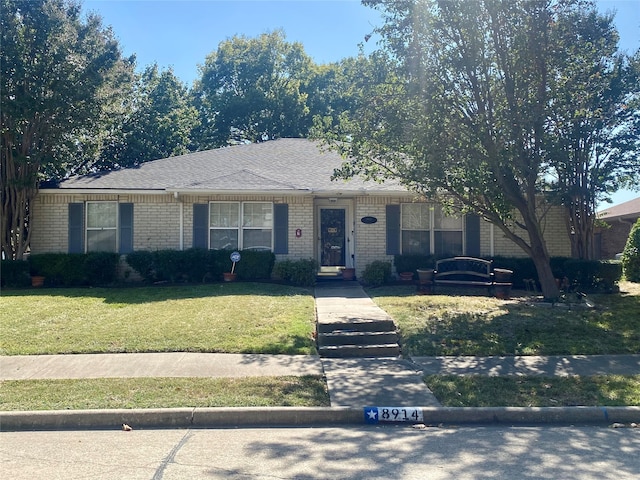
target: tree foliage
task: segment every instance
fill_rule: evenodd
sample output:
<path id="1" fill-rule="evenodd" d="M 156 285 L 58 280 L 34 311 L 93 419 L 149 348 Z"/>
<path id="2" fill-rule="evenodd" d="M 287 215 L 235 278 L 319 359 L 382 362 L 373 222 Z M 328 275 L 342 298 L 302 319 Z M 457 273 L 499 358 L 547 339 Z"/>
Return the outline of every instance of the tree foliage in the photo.
<path id="1" fill-rule="evenodd" d="M 217 50 L 209 55 L 201 69 L 201 77 L 194 86 L 194 101 L 200 113 L 201 124 L 198 136 L 200 148 L 213 148 L 237 142 L 257 142 L 280 137 L 297 137 L 305 133 L 310 122 L 303 83 L 307 80 L 312 61 L 305 53 L 301 44 L 286 42 L 283 31 L 262 34 L 256 38 L 237 36 L 220 44 Z"/>
<path id="2" fill-rule="evenodd" d="M 363 85 L 363 100 L 357 111 L 343 117 L 340 126 L 326 135 L 338 149 L 352 158 L 335 174 L 345 177 L 360 175 L 371 178 L 393 178 L 429 198 L 440 198 L 454 209 L 475 211 L 491 222 L 534 260 L 544 296 L 555 298 L 558 292 L 549 263 L 549 254 L 544 238 L 546 216 L 552 204 L 549 195 L 549 175 L 562 169 L 558 159 L 552 156 L 550 146 L 560 145 L 563 140 L 553 128 L 550 120 L 573 100 L 559 95 L 558 79 L 574 76 L 588 67 L 587 55 L 572 64 L 570 55 L 560 56 L 558 50 L 573 46 L 583 52 L 584 37 L 567 33 L 588 15 L 607 24 L 593 12 L 593 6 L 578 0 L 527 0 L 437 1 L 366 0 L 365 3 L 382 11 L 386 22 L 379 30 L 384 39 L 388 70 L 384 82 Z M 594 29 L 591 43 L 603 57 L 610 53 L 599 45 L 602 29 Z M 564 39 L 561 46 L 554 44 L 558 38 Z"/>
<path id="3" fill-rule="evenodd" d="M 622 187 L 633 188 L 640 179 L 640 87 L 637 62 L 617 52 L 618 35 L 609 16 L 598 15 L 595 10 L 573 9 L 567 8 L 552 31 L 553 63 L 557 66 L 550 80 L 550 98 L 554 99 L 549 108 L 547 144 L 550 189 L 556 194 L 555 202 L 566 207 L 567 226 L 574 256 L 591 260 L 595 254 L 593 239 L 596 205 Z"/>
<path id="4" fill-rule="evenodd" d="M 119 97 L 119 90 L 114 86 L 124 84 L 132 73 L 133 61 L 123 59 L 117 42 L 109 29 L 104 29 L 98 17 L 90 15 L 84 21 L 80 12 L 80 5 L 70 0 L 2 0 L 0 10 L 0 60 L 2 64 L 1 103 L 1 135 L 2 209 L 1 230 L 2 252 L 6 258 L 21 258 L 29 242 L 28 222 L 30 213 L 29 205 L 37 192 L 38 182 L 43 176 L 55 175 L 65 171 L 79 148 L 78 139 L 91 136 Z"/>
<path id="5" fill-rule="evenodd" d="M 101 152 L 99 161 L 91 167 L 103 170 L 135 166 L 147 161 L 188 153 L 192 143 L 192 133 L 198 124 L 198 112 L 192 104 L 187 87 L 177 78 L 171 69 L 160 71 L 156 63 L 147 67 L 138 77 L 126 114 L 113 133 Z"/>
<path id="6" fill-rule="evenodd" d="M 640 220 L 637 220 L 632 228 L 622 255 L 622 262 L 623 272 L 627 280 L 633 282 L 640 282 Z"/>

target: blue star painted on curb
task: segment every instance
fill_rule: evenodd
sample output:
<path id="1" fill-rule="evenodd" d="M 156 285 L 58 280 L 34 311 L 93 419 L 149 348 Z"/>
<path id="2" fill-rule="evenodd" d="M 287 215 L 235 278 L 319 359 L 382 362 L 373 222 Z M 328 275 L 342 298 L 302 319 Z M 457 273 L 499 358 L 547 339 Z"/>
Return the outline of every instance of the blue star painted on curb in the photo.
<path id="1" fill-rule="evenodd" d="M 376 407 L 365 407 L 364 410 L 365 422 L 368 423 L 378 423 L 379 420 L 378 415 L 378 408 Z"/>

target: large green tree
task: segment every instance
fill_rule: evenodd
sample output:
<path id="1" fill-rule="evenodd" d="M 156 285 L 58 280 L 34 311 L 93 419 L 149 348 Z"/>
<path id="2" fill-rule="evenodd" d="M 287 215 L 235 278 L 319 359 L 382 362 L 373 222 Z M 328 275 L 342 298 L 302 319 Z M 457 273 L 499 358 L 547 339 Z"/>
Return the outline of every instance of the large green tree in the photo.
<path id="1" fill-rule="evenodd" d="M 549 178 L 559 165 L 550 154 L 555 142 L 551 120 L 558 104 L 568 100 L 556 94 L 556 79 L 574 74 L 587 66 L 573 63 L 569 54 L 560 59 L 554 40 L 562 36 L 558 31 L 583 20 L 583 13 L 594 9 L 589 3 L 576 0 L 480 0 L 471 2 L 459 0 L 365 0 L 365 4 L 381 9 L 385 22 L 379 29 L 390 61 L 395 61 L 398 67 L 390 70 L 384 82 L 366 87 L 361 108 L 342 119 L 341 126 L 326 135 L 350 159 L 336 175 L 341 176 L 362 175 L 377 179 L 394 178 L 429 198 L 438 198 L 451 203 L 452 208 L 477 212 L 495 225 L 534 260 L 544 297 L 557 298 L 558 291 L 550 266 L 550 258 L 544 236 L 546 217 L 551 206 Z M 563 48 L 582 42 L 599 43 L 577 35 L 566 35 Z"/>
<path id="2" fill-rule="evenodd" d="M 302 90 L 302 85 L 308 78 L 311 61 L 300 44 L 287 42 L 283 32 L 278 30 L 255 38 L 236 36 L 221 43 L 216 51 L 210 54 L 201 68 L 201 78 L 195 82 L 193 90 L 194 102 L 200 112 L 201 123 L 197 136 L 198 148 L 212 148 L 236 142 L 256 142 L 281 137 L 296 137 L 305 134 L 309 124 L 306 95 Z"/>
<path id="3" fill-rule="evenodd" d="M 72 0 L 0 0 L 0 57 L 2 72 L 0 99 L 1 105 L 1 133 L 0 167 L 2 176 L 1 239 L 3 257 L 21 259 L 29 243 L 28 223 L 31 212 L 29 206 L 37 191 L 39 181 L 45 175 L 54 175 L 67 170 L 74 161 L 73 155 L 81 150 L 79 144 L 83 138 L 91 138 L 100 128 L 100 124 L 109 110 L 121 97 L 118 87 L 130 79 L 133 71 L 133 60 L 123 59 L 117 42 L 109 29 L 103 28 L 99 17 L 92 15 L 83 18 L 80 5 Z"/>
<path id="4" fill-rule="evenodd" d="M 192 142 L 192 132 L 198 124 L 198 112 L 192 104 L 187 87 L 177 78 L 171 69 L 161 71 L 156 64 L 149 66 L 139 75 L 130 99 L 127 103 L 126 113 L 106 141 L 97 162 L 91 165 L 91 169 L 110 169 L 134 166 L 147 161 L 188 153 Z"/>
<path id="5" fill-rule="evenodd" d="M 596 206 L 621 187 L 635 188 L 640 177 L 640 111 L 638 107 L 640 90 L 636 52 L 636 62 L 617 51 L 618 35 L 613 26 L 611 16 L 598 14 L 592 9 L 568 9 L 552 30 L 553 61 L 558 67 L 550 78 L 550 115 L 548 123 L 549 183 L 556 196 L 555 201 L 565 207 L 568 232 L 573 254 L 580 258 L 595 258 L 594 233 Z"/>

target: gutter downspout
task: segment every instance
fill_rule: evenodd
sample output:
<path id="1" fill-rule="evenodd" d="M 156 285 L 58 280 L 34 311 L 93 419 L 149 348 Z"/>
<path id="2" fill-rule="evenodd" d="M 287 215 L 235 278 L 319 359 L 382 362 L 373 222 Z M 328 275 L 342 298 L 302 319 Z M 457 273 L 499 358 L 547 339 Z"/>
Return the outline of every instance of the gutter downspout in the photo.
<path id="1" fill-rule="evenodd" d="M 179 195 L 179 192 L 175 191 L 173 196 L 178 203 L 179 207 L 179 250 L 182 251 L 184 250 L 184 205 Z"/>

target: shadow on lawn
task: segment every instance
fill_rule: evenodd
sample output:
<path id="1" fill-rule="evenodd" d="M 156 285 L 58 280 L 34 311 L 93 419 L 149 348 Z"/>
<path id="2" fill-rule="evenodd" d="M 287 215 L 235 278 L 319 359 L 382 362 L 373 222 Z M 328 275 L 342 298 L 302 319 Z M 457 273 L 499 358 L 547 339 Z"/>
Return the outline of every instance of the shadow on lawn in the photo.
<path id="1" fill-rule="evenodd" d="M 489 356 L 534 355 L 582 355 L 627 354 L 640 352 L 640 296 L 626 293 L 590 296 L 596 303 L 595 309 L 577 305 L 557 307 L 543 306 L 538 300 L 521 292 L 514 292 L 512 300 L 503 301 L 489 298 L 483 307 L 474 309 L 463 302 L 469 295 L 461 296 L 459 305 L 443 309 L 445 302 L 452 302 L 450 297 L 460 292 L 451 290 L 446 298 L 443 294 L 416 296 L 414 292 L 404 292 L 408 302 L 403 305 L 401 292 L 392 309 L 400 330 L 403 353 L 413 356 L 434 356 L 467 355 Z M 371 296 L 389 296 L 390 290 L 372 291 Z"/>
<path id="2" fill-rule="evenodd" d="M 81 287 L 8 290 L 3 289 L 2 293 L 3 297 L 37 297 L 42 296 L 76 298 L 101 298 L 105 303 L 122 304 L 140 304 L 173 300 L 229 296 L 271 296 L 275 297 L 304 295 L 313 296 L 313 292 L 309 289 L 267 282 L 237 282 L 233 283 L 185 284 L 167 284 L 148 286 L 105 287 Z"/>

